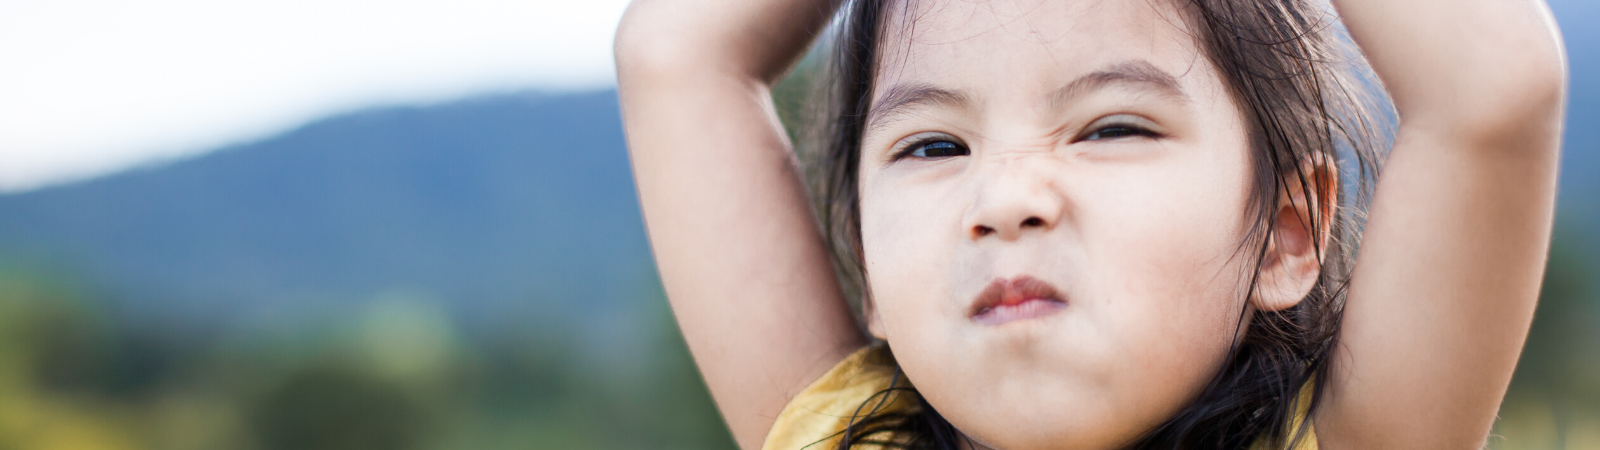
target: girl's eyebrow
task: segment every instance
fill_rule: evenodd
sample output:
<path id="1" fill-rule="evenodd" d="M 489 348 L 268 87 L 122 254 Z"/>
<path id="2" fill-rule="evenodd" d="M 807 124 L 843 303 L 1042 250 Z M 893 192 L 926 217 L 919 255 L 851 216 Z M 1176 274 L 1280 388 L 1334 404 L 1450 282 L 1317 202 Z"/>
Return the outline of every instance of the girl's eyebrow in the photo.
<path id="1" fill-rule="evenodd" d="M 1056 110 L 1070 104 L 1079 97 L 1094 91 L 1118 85 L 1139 90 L 1151 90 L 1158 94 L 1186 103 L 1189 98 L 1175 77 L 1144 59 L 1135 59 L 1114 64 L 1108 67 L 1079 77 L 1046 97 L 1050 110 Z"/>
<path id="2" fill-rule="evenodd" d="M 904 114 L 914 106 L 935 105 L 957 108 L 964 108 L 968 103 L 968 98 L 963 92 L 942 89 L 926 83 L 908 83 L 896 85 L 887 90 L 884 96 L 876 102 L 867 114 L 867 129 L 872 130 L 891 122 L 894 117 Z"/>

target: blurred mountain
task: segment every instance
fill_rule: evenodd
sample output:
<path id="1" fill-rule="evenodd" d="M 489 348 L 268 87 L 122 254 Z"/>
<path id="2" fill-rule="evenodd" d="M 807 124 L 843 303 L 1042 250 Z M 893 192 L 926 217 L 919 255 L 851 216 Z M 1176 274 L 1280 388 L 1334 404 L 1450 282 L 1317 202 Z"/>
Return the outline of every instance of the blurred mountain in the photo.
<path id="1" fill-rule="evenodd" d="M 270 309 L 333 308 L 383 295 L 421 296 L 448 304 L 457 314 L 495 316 L 517 308 L 571 308 L 570 313 L 597 313 L 622 308 L 642 292 L 654 291 L 653 269 L 635 197 L 613 90 L 569 95 L 516 94 L 432 106 L 376 109 L 323 120 L 271 139 L 211 152 L 203 156 L 77 184 L 0 197 L 0 254 L 83 276 L 127 314 L 226 319 Z"/>

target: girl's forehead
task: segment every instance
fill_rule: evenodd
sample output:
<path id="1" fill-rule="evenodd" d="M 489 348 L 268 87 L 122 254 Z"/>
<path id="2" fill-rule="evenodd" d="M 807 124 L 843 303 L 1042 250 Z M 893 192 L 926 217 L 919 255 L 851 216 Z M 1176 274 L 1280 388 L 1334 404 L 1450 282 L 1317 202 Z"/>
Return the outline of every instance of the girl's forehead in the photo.
<path id="1" fill-rule="evenodd" d="M 1049 87 L 1109 66 L 1141 61 L 1180 77 L 1201 61 L 1196 40 L 1175 3 L 1164 0 L 905 0 L 893 3 L 884 17 L 877 85 L 902 81 L 939 84 L 943 81 L 1020 86 Z"/>
<path id="2" fill-rule="evenodd" d="M 1156 25 L 1185 28 L 1178 2 L 1170 0 L 890 0 L 884 22 L 889 33 L 902 33 L 908 29 L 926 39 L 925 32 L 947 32 L 967 29 L 962 33 L 945 37 L 958 39 L 963 35 L 970 35 L 996 29 L 1013 34 L 1027 34 L 1031 38 L 1048 38 L 1070 31 L 1098 32 L 1113 31 L 1140 31 Z"/>

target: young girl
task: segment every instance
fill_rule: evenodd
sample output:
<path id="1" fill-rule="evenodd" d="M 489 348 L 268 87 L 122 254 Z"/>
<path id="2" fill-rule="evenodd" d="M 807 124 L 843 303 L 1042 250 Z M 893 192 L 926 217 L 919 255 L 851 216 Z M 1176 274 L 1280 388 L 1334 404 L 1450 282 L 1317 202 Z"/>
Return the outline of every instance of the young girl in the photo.
<path id="1" fill-rule="evenodd" d="M 1484 445 L 1531 320 L 1551 226 L 1565 73 L 1562 51 L 1546 7 L 1535 0 L 1335 0 L 1333 6 L 1302 0 L 639 0 L 628 11 L 617 36 L 620 96 L 644 213 L 668 297 L 694 356 L 738 444 L 745 449 L 810 447 L 1029 448 L 1479 448 Z M 821 138 L 806 149 L 818 155 L 817 203 L 831 241 L 821 231 L 769 91 L 820 33 L 832 29 L 833 58 Z M 1378 81 L 1393 102 L 1395 118 L 1372 110 L 1360 92 Z M 864 333 L 854 317 L 841 282 L 860 285 Z M 1380 136 L 1373 124 L 1397 123 L 1379 178 Z M 1361 51 L 1346 51 L 1338 21 Z"/>

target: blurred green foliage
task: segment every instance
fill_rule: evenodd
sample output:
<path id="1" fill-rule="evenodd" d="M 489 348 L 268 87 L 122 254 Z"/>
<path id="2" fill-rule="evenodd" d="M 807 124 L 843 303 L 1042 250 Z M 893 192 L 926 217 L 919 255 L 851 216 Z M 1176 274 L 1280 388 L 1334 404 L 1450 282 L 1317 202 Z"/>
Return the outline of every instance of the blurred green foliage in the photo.
<path id="1" fill-rule="evenodd" d="M 362 311 L 330 318 L 206 332 L 124 320 L 71 280 L 13 268 L 0 268 L 0 450 L 158 449 L 371 450 L 582 448 L 733 448 L 657 290 L 649 313 L 659 328 L 645 347 L 647 357 L 622 367 L 585 352 L 570 330 L 536 329 L 470 337 L 436 305 L 423 299 L 395 296 L 375 298 Z M 1500 449 L 1600 449 L 1600 303 L 1596 299 L 1596 260 L 1569 236 L 1561 236 L 1553 249 L 1537 317 L 1489 448 Z"/>
<path id="2" fill-rule="evenodd" d="M 709 449 L 733 447 L 659 295 L 650 305 L 655 337 L 640 347 L 644 356 L 619 365 L 604 355 L 586 355 L 570 330 L 519 330 L 470 337 L 435 304 L 416 298 L 377 298 L 357 313 L 201 332 L 194 327 L 123 319 L 74 282 L 12 267 L 0 269 L 0 450 L 154 449 L 371 450 L 582 448 Z"/>

